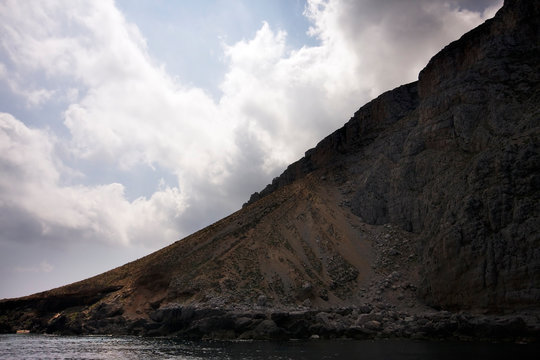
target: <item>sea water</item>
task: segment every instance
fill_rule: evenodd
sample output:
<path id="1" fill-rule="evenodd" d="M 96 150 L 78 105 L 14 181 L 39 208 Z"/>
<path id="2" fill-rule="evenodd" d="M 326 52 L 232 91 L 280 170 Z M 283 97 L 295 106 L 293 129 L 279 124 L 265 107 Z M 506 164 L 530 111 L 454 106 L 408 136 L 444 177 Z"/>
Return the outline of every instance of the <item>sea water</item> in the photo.
<path id="1" fill-rule="evenodd" d="M 514 344 L 459 342 L 447 342 L 400 340 L 321 340 L 274 342 L 258 341 L 206 341 L 196 342 L 167 338 L 150 338 L 126 336 L 54 336 L 27 334 L 23 335 L 0 335 L 0 359 L 183 359 L 187 360 L 204 359 L 238 359 L 267 360 L 304 359 L 364 359 L 368 360 L 397 359 L 450 359 L 454 360 L 475 359 L 540 359 L 540 344 Z"/>

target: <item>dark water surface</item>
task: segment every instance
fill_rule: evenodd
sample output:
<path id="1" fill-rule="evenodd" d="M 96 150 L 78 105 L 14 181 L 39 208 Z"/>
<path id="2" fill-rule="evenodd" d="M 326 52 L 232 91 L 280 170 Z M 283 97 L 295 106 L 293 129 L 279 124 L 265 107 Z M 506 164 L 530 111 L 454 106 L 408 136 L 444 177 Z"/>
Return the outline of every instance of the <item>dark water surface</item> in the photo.
<path id="1" fill-rule="evenodd" d="M 212 341 L 193 342 L 174 339 L 107 336 L 50 336 L 29 334 L 27 335 L 0 335 L 0 359 L 190 359 L 251 359 L 255 360 L 310 359 L 362 359 L 371 360 L 394 359 L 450 359 L 454 360 L 473 359 L 540 359 L 540 344 L 527 345 L 453 342 L 430 342 L 407 340 L 377 340 L 373 341 L 343 340 L 325 340 L 274 342 L 251 341 L 225 342 Z"/>

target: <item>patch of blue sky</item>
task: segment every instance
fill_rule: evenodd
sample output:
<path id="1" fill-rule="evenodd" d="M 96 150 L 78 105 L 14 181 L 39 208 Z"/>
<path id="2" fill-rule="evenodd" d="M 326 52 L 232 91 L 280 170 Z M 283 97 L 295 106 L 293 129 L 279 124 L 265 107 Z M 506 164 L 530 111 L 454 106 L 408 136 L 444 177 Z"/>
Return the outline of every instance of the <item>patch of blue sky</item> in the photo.
<path id="1" fill-rule="evenodd" d="M 129 22 L 135 23 L 147 41 L 149 54 L 160 64 L 164 64 L 168 73 L 177 78 L 183 84 L 202 88 L 216 100 L 221 96 L 220 85 L 228 68 L 223 49 L 224 44 L 231 45 L 239 41 L 252 39 L 264 22 L 268 23 L 274 31 L 283 30 L 287 32 L 287 43 L 291 50 L 318 44 L 318 40 L 307 35 L 310 24 L 309 20 L 304 16 L 305 0 L 250 1 L 246 0 L 161 1 L 149 1 L 117 0 L 117 4 Z"/>
<path id="2" fill-rule="evenodd" d="M 64 124 L 64 112 L 71 103 L 86 92 L 86 87 L 81 83 L 70 77 L 64 76 L 49 76 L 45 71 L 30 71 L 22 67 L 18 67 L 13 64 L 10 57 L 0 47 L 0 60 L 5 74 L 0 73 L 0 112 L 9 113 L 29 127 L 42 129 L 47 128 L 59 138 L 67 138 L 71 136 Z"/>

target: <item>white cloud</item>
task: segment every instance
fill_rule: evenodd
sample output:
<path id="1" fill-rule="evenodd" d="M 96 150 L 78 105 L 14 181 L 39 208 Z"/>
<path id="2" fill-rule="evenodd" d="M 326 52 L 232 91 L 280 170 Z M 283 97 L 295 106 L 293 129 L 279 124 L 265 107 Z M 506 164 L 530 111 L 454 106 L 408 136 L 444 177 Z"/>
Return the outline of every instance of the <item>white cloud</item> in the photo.
<path id="1" fill-rule="evenodd" d="M 10 77 L 8 71 L 3 63 L 0 63 L 0 80 L 4 80 L 12 92 L 26 99 L 26 105 L 30 107 L 34 107 L 39 106 L 51 99 L 55 94 L 55 90 L 50 90 L 43 88 L 35 88 L 35 86 L 26 86 L 19 83 L 17 77 Z"/>
<path id="2" fill-rule="evenodd" d="M 263 155 L 262 161 L 263 169 L 270 173 L 296 159 L 307 149 L 315 145 L 317 141 L 344 122 L 357 106 L 358 98 L 367 98 L 358 83 L 353 80 L 355 61 L 354 54 L 347 54 L 333 42 L 316 47 L 304 47 L 298 50 L 287 51 L 285 34 L 278 31 L 274 32 L 267 23 L 263 25 L 253 40 L 240 42 L 226 48 L 226 54 L 231 63 L 222 86 L 223 94 L 220 104 L 222 108 L 236 114 L 236 118 L 240 120 L 238 128 L 255 142 Z M 260 54 L 265 54 L 262 61 Z"/>
<path id="3" fill-rule="evenodd" d="M 356 66 L 354 79 L 374 97 L 383 92 L 407 82 L 416 80 L 419 72 L 433 55 L 449 43 L 493 15 L 502 4 L 502 0 L 490 1 L 493 5 L 481 13 L 471 11 L 459 6 L 459 2 L 445 1 L 417 0 L 413 2 L 398 0 L 364 0 L 360 1 L 350 0 L 335 1 L 311 0 L 306 12 L 314 23 L 310 33 L 319 36 L 324 43 L 333 43 L 356 58 Z"/>
<path id="4" fill-rule="evenodd" d="M 125 200 L 123 185 L 116 183 L 92 187 L 83 185 L 71 186 L 62 185 L 62 175 L 71 171 L 61 164 L 55 154 L 55 138 L 45 131 L 29 128 L 9 114 L 0 113 L 0 167 L 2 175 L 0 179 L 0 211 L 2 218 L 0 229 L 0 238 L 4 241 L 34 241 L 42 239 L 53 241 L 77 241 L 84 240 L 99 241 L 114 244 L 145 243 L 152 246 L 158 244 L 162 245 L 176 239 L 178 233 L 177 220 L 186 207 L 185 198 L 177 188 L 164 187 L 155 192 L 150 199 L 139 198 L 132 202 Z M 18 220 L 13 218 L 14 214 L 18 216 Z M 17 236 L 11 236 L 17 232 Z"/>
<path id="5" fill-rule="evenodd" d="M 309 1 L 305 12 L 314 25 L 309 32 L 320 40 L 319 46 L 290 49 L 287 45 L 287 33 L 264 23 L 253 38 L 223 47 L 228 69 L 221 86 L 223 96 L 216 102 L 204 90 L 183 84 L 169 75 L 148 52 L 145 39 L 136 26 L 128 22 L 111 1 L 70 1 L 25 2 L 8 0 L 0 4 L 1 49 L 10 62 L 0 67 L 1 78 L 30 104 L 41 104 L 57 96 L 69 102 L 62 117 L 70 135 L 67 140 L 45 130 L 29 128 L 8 114 L 0 115 L 1 143 L 0 210 L 11 219 L 2 230 L 4 239 L 19 231 L 25 232 L 28 238 L 84 239 L 126 244 L 140 242 L 155 247 L 171 241 L 236 209 L 252 192 L 261 188 L 287 164 L 295 160 L 324 136 L 343 124 L 358 107 L 380 92 L 416 79 L 418 72 L 436 51 L 482 21 L 487 15 L 463 9 L 450 2 L 417 1 Z M 66 167 L 54 152 L 57 146 L 69 149 L 74 160 L 91 160 L 103 167 L 127 171 L 143 164 L 151 168 L 157 166 L 177 176 L 177 185 L 158 188 L 151 197 L 127 201 L 122 183 L 95 185 L 66 185 L 61 179 L 78 170 Z"/>

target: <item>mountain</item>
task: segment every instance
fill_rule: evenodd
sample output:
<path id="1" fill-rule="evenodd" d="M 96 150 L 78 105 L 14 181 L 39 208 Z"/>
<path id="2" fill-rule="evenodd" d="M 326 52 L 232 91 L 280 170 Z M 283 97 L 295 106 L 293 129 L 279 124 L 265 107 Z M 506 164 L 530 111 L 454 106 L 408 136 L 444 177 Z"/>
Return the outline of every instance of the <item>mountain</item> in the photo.
<path id="1" fill-rule="evenodd" d="M 345 125 L 321 141 L 259 193 L 255 193 L 239 211 L 198 232 L 148 256 L 92 278 L 28 297 L 0 300 L 0 332 L 13 332 L 17 330 L 69 334 L 107 333 L 222 338 L 293 338 L 315 336 L 477 338 L 539 341 L 540 328 L 540 1 L 507 0 L 496 16 L 449 45 L 433 57 L 419 75 L 419 80 L 385 93 L 359 109 Z"/>

